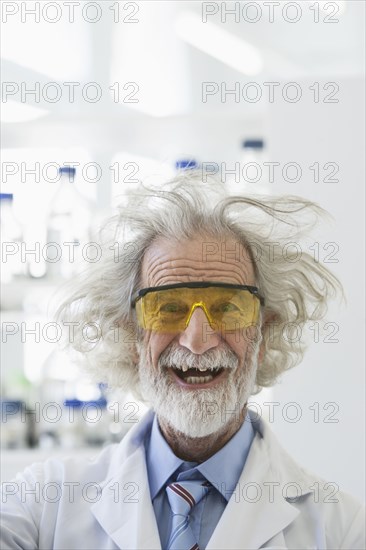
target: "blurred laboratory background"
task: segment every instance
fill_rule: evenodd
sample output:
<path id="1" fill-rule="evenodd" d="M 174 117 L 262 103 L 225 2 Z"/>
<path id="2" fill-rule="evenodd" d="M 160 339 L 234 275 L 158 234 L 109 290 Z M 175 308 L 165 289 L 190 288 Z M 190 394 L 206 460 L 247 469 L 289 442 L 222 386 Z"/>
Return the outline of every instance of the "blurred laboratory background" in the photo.
<path id="1" fill-rule="evenodd" d="M 283 444 L 302 465 L 364 500 L 365 423 L 364 336 L 364 237 L 365 125 L 364 100 L 365 2 L 354 0 L 331 2 L 191 2 L 187 1 L 81 2 L 72 9 L 63 2 L 33 2 L 3 3 L 1 48 L 2 56 L 2 186 L 1 190 L 2 274 L 1 429 L 2 479 L 8 479 L 31 461 L 72 452 L 94 454 L 102 445 L 120 440 L 146 409 L 127 394 L 110 395 L 104 386 L 90 383 L 57 344 L 58 336 L 51 323 L 49 301 L 64 283 L 72 280 L 83 261 L 80 244 L 92 241 L 102 220 L 113 212 L 140 180 L 158 185 L 182 170 L 200 169 L 203 173 L 216 172 L 233 192 L 300 195 L 317 202 L 334 216 L 308 244 L 307 252 L 316 254 L 341 279 L 348 302 L 331 304 L 327 324 L 307 330 L 310 347 L 303 363 L 285 375 L 280 384 L 253 397 L 253 401 L 270 423 Z M 74 242 L 75 262 L 69 262 L 66 251 L 44 246 L 51 242 Z M 97 252 L 89 248 L 90 259 Z"/>

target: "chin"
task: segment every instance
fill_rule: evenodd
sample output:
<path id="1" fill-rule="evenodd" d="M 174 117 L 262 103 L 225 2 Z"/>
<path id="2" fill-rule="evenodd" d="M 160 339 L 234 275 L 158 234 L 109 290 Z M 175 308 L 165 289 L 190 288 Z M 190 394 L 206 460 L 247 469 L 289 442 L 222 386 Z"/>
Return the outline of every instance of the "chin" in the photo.
<path id="1" fill-rule="evenodd" d="M 190 438 L 202 438 L 224 431 L 228 423 L 236 419 L 240 420 L 242 410 L 253 392 L 256 370 L 248 371 L 243 370 L 238 376 L 236 370 L 230 372 L 226 380 L 213 389 L 202 389 L 192 390 L 188 392 L 173 383 L 168 375 L 151 376 L 145 367 L 144 372 L 140 379 L 140 386 L 143 397 L 148 401 L 158 417 L 170 426 L 176 432 Z"/>
<path id="2" fill-rule="evenodd" d="M 252 349 L 251 357 L 246 356 L 242 363 L 236 362 L 235 368 L 229 368 L 226 374 L 211 387 L 192 389 L 188 390 L 177 383 L 169 373 L 169 369 L 163 367 L 153 368 L 145 349 L 140 355 L 139 368 L 139 388 L 143 397 L 151 406 L 159 418 L 171 427 L 178 434 L 191 438 L 201 438 L 220 433 L 226 429 L 227 425 L 236 420 L 242 421 L 242 411 L 248 400 L 254 391 L 257 368 L 258 349 Z M 217 360 L 215 364 L 223 364 L 222 361 Z"/>
<path id="3" fill-rule="evenodd" d="M 178 436 L 183 437 L 181 436 L 191 439 L 200 439 L 214 435 L 218 435 L 226 430 L 226 424 L 223 424 L 219 414 L 216 419 L 210 419 L 206 421 L 197 420 L 193 422 L 184 419 L 180 416 L 171 412 L 168 419 L 159 411 L 155 411 L 159 419 L 163 420 L 167 424 L 168 424 L 171 430 L 175 432 Z"/>

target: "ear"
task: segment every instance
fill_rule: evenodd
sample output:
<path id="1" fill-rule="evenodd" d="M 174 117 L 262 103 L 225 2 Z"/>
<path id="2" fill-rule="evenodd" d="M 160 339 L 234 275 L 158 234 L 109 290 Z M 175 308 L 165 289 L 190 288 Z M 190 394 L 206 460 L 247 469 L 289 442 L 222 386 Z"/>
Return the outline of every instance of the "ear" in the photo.
<path id="1" fill-rule="evenodd" d="M 139 353 L 137 347 L 137 332 L 135 327 L 132 322 L 125 324 L 121 321 L 118 323 L 119 331 L 119 337 L 121 342 L 125 342 L 126 348 L 128 349 L 131 358 L 134 365 L 137 366 L 139 362 Z"/>
<path id="2" fill-rule="evenodd" d="M 261 342 L 258 354 L 258 365 L 260 365 L 264 362 L 263 361 L 265 354 L 265 344 L 263 339 L 262 342 Z"/>
<path id="3" fill-rule="evenodd" d="M 131 358 L 134 366 L 137 366 L 139 362 L 139 354 L 137 350 L 137 347 L 135 342 L 131 343 L 128 344 L 128 349 L 130 353 Z"/>
<path id="4" fill-rule="evenodd" d="M 268 329 L 271 324 L 276 321 L 278 315 L 272 312 L 268 311 L 269 312 L 266 312 L 264 316 L 264 321 L 263 319 L 261 327 L 262 335 L 265 336 L 264 335 Z M 261 365 L 264 359 L 266 350 L 264 338 L 263 338 L 261 343 L 260 346 L 258 354 L 258 364 Z"/>

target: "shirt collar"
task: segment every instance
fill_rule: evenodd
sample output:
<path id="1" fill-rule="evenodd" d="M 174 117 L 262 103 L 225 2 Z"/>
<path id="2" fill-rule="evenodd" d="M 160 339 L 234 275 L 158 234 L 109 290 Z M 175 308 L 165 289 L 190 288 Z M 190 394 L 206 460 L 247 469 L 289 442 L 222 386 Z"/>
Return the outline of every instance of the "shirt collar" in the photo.
<path id="1" fill-rule="evenodd" d="M 248 412 L 245 420 L 240 428 L 232 438 L 218 452 L 201 464 L 191 463 L 203 475 L 222 495 L 228 501 L 238 481 L 246 460 L 255 433 Z M 163 486 L 180 466 L 187 463 L 175 455 L 161 433 L 155 414 L 150 439 L 147 445 L 146 457 L 151 498 L 154 499 Z"/>
<path id="2" fill-rule="evenodd" d="M 245 420 L 240 428 L 230 440 L 216 453 L 204 462 L 198 465 L 197 469 L 221 494 L 228 501 L 236 486 L 246 461 L 252 441 L 253 441 L 255 433 L 248 413 L 247 412 Z"/>
<path id="3" fill-rule="evenodd" d="M 179 467 L 183 462 L 183 460 L 177 457 L 173 452 L 161 433 L 158 423 L 156 414 L 153 421 L 150 439 L 147 446 L 146 453 L 146 457 L 149 483 L 151 498 L 154 499 L 157 494 L 167 481 Z"/>

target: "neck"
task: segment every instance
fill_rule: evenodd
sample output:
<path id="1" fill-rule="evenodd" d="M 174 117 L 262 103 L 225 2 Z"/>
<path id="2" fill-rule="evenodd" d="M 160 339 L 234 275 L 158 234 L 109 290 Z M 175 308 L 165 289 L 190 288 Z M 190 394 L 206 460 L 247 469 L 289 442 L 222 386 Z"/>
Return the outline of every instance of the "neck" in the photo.
<path id="1" fill-rule="evenodd" d="M 192 438 L 176 430 L 167 422 L 163 419 L 159 418 L 159 424 L 162 434 L 176 456 L 186 461 L 197 462 L 203 462 L 212 456 L 222 448 L 235 434 L 240 428 L 244 422 L 247 410 L 245 405 L 239 416 L 234 418 L 219 431 L 204 437 Z"/>

